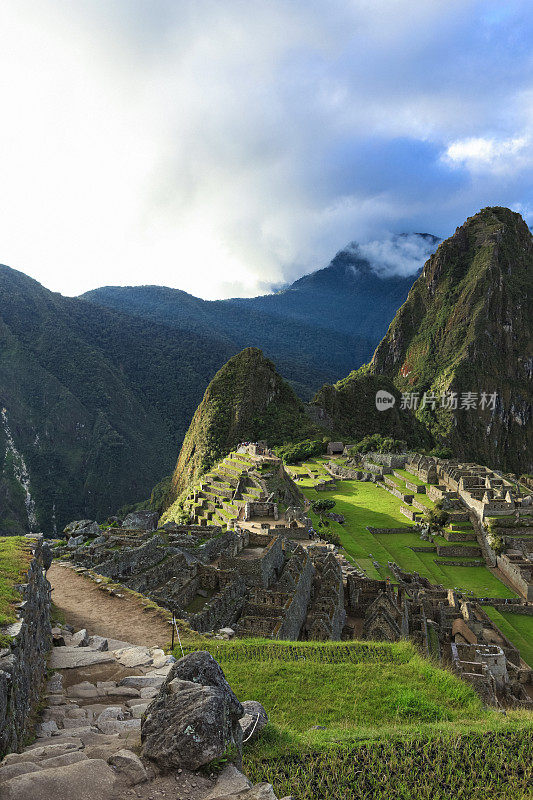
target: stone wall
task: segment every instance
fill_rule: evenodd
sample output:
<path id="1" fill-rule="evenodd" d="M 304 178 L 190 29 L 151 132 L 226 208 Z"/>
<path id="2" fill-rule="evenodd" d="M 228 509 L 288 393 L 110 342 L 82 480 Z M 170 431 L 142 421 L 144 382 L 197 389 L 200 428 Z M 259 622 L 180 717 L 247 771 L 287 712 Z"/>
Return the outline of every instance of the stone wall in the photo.
<path id="1" fill-rule="evenodd" d="M 455 542 L 476 541 L 476 536 L 474 532 L 447 531 L 444 531 L 444 537 L 447 541 L 451 542 Z"/>
<path id="2" fill-rule="evenodd" d="M 404 534 L 414 530 L 413 526 L 409 526 L 394 528 L 378 528 L 367 526 L 367 530 L 373 535 L 380 534 Z"/>
<path id="3" fill-rule="evenodd" d="M 232 581 L 227 583 L 221 591 L 210 599 L 200 611 L 188 617 L 189 624 L 195 630 L 202 632 L 214 630 L 224 627 L 233 626 L 239 617 L 245 604 L 247 591 L 245 581 L 240 575 L 232 576 Z"/>
<path id="4" fill-rule="evenodd" d="M 533 582 L 530 570 L 521 569 L 521 563 L 513 563 L 506 554 L 497 557 L 497 567 L 501 570 L 521 596 L 528 601 L 533 601 Z"/>
<path id="5" fill-rule="evenodd" d="M 35 540 L 34 556 L 26 574 L 25 582 L 19 586 L 22 606 L 18 609 L 19 620 L 1 632 L 12 637 L 8 645 L 0 649 L 0 758 L 8 752 L 18 750 L 24 743 L 30 731 L 32 716 L 39 701 L 41 689 L 46 675 L 47 656 L 51 646 L 50 601 L 50 587 L 43 570 L 43 550 L 41 540 Z"/>
<path id="6" fill-rule="evenodd" d="M 437 548 L 437 554 L 442 557 L 467 558 L 478 558 L 482 556 L 482 552 L 480 547 L 468 546 L 439 545 Z"/>
<path id="7" fill-rule="evenodd" d="M 365 454 L 365 458 L 388 467 L 395 468 L 404 468 L 407 460 L 407 455 L 405 454 L 379 453 L 375 452 L 370 452 Z"/>
<path id="8" fill-rule="evenodd" d="M 219 565 L 221 569 L 228 570 L 232 570 L 242 575 L 249 586 L 255 586 L 268 588 L 274 578 L 277 571 L 282 567 L 284 562 L 283 545 L 283 537 L 273 537 L 268 545 L 258 557 L 249 559 L 242 557 L 221 556 Z"/>

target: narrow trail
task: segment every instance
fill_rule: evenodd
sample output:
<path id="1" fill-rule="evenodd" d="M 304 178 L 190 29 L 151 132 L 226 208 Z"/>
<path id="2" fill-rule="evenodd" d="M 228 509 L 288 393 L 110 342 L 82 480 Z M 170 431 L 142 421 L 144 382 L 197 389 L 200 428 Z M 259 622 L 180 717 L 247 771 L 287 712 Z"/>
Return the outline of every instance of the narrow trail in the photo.
<path id="1" fill-rule="evenodd" d="M 65 622 L 77 629 L 86 628 L 90 635 L 100 635 L 108 638 L 129 642 L 136 645 L 165 647 L 171 637 L 171 626 L 154 611 L 145 610 L 141 603 L 133 596 L 127 594 L 122 598 L 113 597 L 104 592 L 89 579 L 77 573 L 70 568 L 53 563 L 46 575 L 52 587 L 52 601 L 64 616 Z"/>

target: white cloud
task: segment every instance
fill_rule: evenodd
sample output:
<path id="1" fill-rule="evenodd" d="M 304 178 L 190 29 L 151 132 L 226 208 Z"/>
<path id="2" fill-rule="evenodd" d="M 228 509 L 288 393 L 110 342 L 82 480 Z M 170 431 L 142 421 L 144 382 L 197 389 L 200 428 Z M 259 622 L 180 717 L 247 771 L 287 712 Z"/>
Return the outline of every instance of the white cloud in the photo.
<path id="1" fill-rule="evenodd" d="M 533 159 L 533 153 L 531 149 L 531 142 L 529 136 L 519 136 L 514 138 L 502 139 L 478 137 L 474 137 L 456 141 L 449 145 L 444 156 L 447 161 L 455 165 L 465 166 L 472 171 L 492 171 L 498 173 L 503 173 L 518 170 L 531 163 Z"/>
<path id="2" fill-rule="evenodd" d="M 404 276 L 411 275 L 421 268 L 432 253 L 436 250 L 438 243 L 417 233 L 394 235 L 390 234 L 385 238 L 357 245 L 357 252 L 368 260 L 376 273 L 383 276 L 398 275 Z"/>
<path id="3" fill-rule="evenodd" d="M 104 284 L 161 283 L 207 297 L 263 292 L 265 285 L 292 280 L 327 263 L 344 241 L 379 242 L 392 230 L 422 230 L 446 235 L 469 214 L 490 203 L 531 205 L 529 172 L 515 169 L 503 192 L 497 163 L 515 164 L 529 153 L 529 142 L 506 154 L 466 143 L 493 141 L 486 131 L 501 131 L 495 142 L 520 142 L 533 107 L 527 36 L 528 3 L 513 0 L 502 22 L 497 2 L 474 0 L 338 0 L 257 0 L 83 0 L 4 0 L 0 7 L 0 261 L 27 272 L 52 289 L 73 294 Z M 408 271 L 419 256 L 402 253 L 399 264 Z M 382 246 L 382 258 L 388 259 L 390 243 Z"/>

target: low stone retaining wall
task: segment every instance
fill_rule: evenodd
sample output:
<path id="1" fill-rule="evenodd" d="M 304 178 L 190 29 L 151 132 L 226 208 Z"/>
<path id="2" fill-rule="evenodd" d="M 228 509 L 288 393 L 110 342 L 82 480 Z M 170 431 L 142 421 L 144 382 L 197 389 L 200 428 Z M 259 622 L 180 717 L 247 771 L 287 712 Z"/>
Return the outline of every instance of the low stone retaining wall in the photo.
<path id="1" fill-rule="evenodd" d="M 476 541 L 476 535 L 473 531 L 471 532 L 448 531 L 444 531 L 444 537 L 447 541 L 451 542 L 455 542 Z"/>
<path id="2" fill-rule="evenodd" d="M 404 534 L 412 531 L 413 530 L 412 526 L 405 527 L 401 528 L 378 528 L 367 526 L 366 528 L 372 535 L 379 534 Z"/>
<path id="3" fill-rule="evenodd" d="M 436 547 L 438 555 L 447 558 L 447 557 L 462 558 L 476 558 L 482 556 L 482 552 L 480 547 L 461 546 L 450 546 L 440 545 Z"/>
<path id="4" fill-rule="evenodd" d="M 529 605 L 511 604 L 511 602 L 508 604 L 502 604 L 500 599 L 500 602 L 491 604 L 500 612 L 508 612 L 510 613 L 528 616 L 533 616 L 533 605 Z"/>
<path id="5" fill-rule="evenodd" d="M 411 482 L 406 480 L 405 483 L 407 489 L 415 493 L 423 494 L 427 493 L 424 485 L 415 484 Z"/>
<path id="6" fill-rule="evenodd" d="M 482 560 L 478 560 L 460 561 L 452 560 L 434 559 L 434 563 L 438 565 L 471 567 L 472 566 L 485 566 L 485 562 Z"/>
<path id="7" fill-rule="evenodd" d="M 405 516 L 412 521 L 416 521 L 418 520 L 420 515 L 419 512 L 418 512 L 406 507 L 400 507 L 400 513 L 401 513 Z"/>
<path id="8" fill-rule="evenodd" d="M 51 645 L 50 600 L 50 585 L 45 576 L 43 563 L 46 559 L 41 540 L 35 540 L 33 557 L 25 577 L 25 582 L 18 586 L 23 604 L 18 613 L 19 617 L 17 622 L 3 630 L 3 634 L 12 637 L 7 645 L 0 652 L 0 758 L 9 752 L 18 750 L 24 743 L 30 731 L 32 715 L 38 705 L 42 686 L 46 676 L 47 658 Z"/>

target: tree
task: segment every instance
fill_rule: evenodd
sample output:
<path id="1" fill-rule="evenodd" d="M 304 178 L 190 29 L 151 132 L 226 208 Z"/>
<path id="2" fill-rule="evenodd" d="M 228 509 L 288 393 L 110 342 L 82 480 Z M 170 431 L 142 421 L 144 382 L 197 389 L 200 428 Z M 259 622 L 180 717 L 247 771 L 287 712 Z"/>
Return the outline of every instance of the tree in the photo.
<path id="1" fill-rule="evenodd" d="M 435 534 L 441 533 L 449 519 L 449 514 L 436 504 L 435 508 L 428 508 L 424 514 L 423 518 L 425 523 L 428 527 L 430 533 Z"/>
<path id="2" fill-rule="evenodd" d="M 327 512 L 332 510 L 335 506 L 335 501 L 330 499 L 324 499 L 312 502 L 312 508 L 315 513 L 321 517 Z"/>

